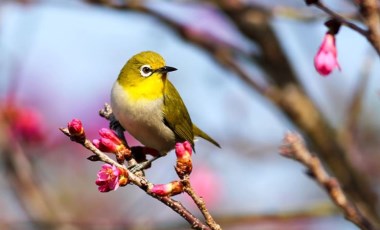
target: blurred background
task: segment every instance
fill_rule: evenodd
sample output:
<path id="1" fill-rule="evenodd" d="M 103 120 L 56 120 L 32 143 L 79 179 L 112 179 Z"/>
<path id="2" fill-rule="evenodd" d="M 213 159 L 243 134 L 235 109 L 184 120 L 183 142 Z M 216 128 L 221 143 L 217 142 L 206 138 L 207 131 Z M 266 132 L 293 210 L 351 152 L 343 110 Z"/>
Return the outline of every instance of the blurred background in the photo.
<path id="1" fill-rule="evenodd" d="M 194 121 L 221 144 L 221 150 L 202 140 L 197 141 L 192 179 L 196 191 L 204 198 L 211 213 L 225 229 L 359 229 L 345 219 L 323 190 L 305 174 L 305 168 L 297 162 L 281 157 L 278 153 L 284 134 L 289 130 L 302 132 L 313 151 L 319 155 L 333 175 L 340 179 L 351 197 L 371 213 L 378 208 L 376 196 L 379 192 L 379 144 L 380 136 L 379 77 L 380 69 L 378 56 L 363 36 L 343 26 L 337 36 L 338 58 L 342 71 L 335 70 L 329 77 L 322 77 L 314 70 L 313 59 L 327 30 L 323 24 L 329 17 L 300 0 L 274 1 L 254 0 L 236 1 L 107 1 L 53 0 L 0 0 L 0 229 L 188 229 L 189 225 L 178 215 L 156 200 L 149 197 L 135 186 L 128 186 L 109 193 L 99 193 L 94 181 L 101 164 L 86 160 L 90 153 L 80 146 L 72 142 L 58 130 L 73 118 L 82 119 L 88 138 L 97 138 L 99 128 L 108 127 L 108 122 L 99 116 L 98 112 L 109 99 L 110 90 L 122 67 L 129 58 L 138 52 L 150 50 L 160 53 L 169 65 L 178 68 L 169 77 L 180 93 Z M 174 153 L 154 163 L 146 173 L 152 183 L 166 183 L 176 179 Z M 331 8 L 354 20 L 358 18 L 354 1 L 325 1 Z M 196 215 L 201 215 L 185 194 L 175 196 Z M 345 183 L 345 175 L 353 175 L 359 182 Z M 126 136 L 131 145 L 139 144 L 132 137 Z M 359 191 L 354 188 L 360 182 Z"/>

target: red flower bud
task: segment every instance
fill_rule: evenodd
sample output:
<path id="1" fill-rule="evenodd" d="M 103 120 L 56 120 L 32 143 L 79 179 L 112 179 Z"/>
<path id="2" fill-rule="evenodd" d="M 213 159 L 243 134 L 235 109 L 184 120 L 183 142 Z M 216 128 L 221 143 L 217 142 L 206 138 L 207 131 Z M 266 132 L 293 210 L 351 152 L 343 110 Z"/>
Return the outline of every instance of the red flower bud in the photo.
<path id="1" fill-rule="evenodd" d="M 72 121 L 68 123 L 68 129 L 71 135 L 74 136 L 79 136 L 84 135 L 84 129 L 82 125 L 82 122 L 78 119 L 73 119 Z"/>

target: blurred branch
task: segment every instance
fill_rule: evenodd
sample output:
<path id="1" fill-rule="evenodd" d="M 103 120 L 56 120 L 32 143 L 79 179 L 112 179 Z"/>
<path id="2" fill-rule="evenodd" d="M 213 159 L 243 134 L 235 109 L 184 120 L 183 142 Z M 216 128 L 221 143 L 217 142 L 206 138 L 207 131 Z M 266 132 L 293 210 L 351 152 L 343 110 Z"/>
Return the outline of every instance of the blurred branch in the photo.
<path id="1" fill-rule="evenodd" d="M 379 5 L 379 1 L 373 0 L 362 0 L 357 2 L 359 2 L 360 10 L 360 12 L 364 18 L 364 22 L 368 27 L 368 36 L 365 37 L 369 40 L 368 41 L 373 45 L 379 56 L 380 54 L 380 26 Z"/>
<path id="2" fill-rule="evenodd" d="M 368 36 L 368 34 L 366 30 L 361 28 L 355 24 L 351 22 L 339 14 L 335 12 L 328 7 L 321 1 L 317 1 L 315 4 L 316 8 L 317 7 L 335 19 L 341 23 L 341 24 L 346 26 L 366 37 Z"/>
<path id="3" fill-rule="evenodd" d="M 251 57 L 252 61 L 260 65 L 273 82 L 277 85 L 281 87 L 285 86 L 290 83 L 299 84 L 298 80 L 290 62 L 281 46 L 281 43 L 274 30 L 271 23 L 272 13 L 263 7 L 256 5 L 247 6 L 242 1 L 216 0 L 209 1 L 213 3 L 226 15 L 233 21 L 242 34 L 259 46 L 261 50 L 259 55 L 252 55 Z"/>
<path id="4" fill-rule="evenodd" d="M 233 214 L 224 215 L 216 216 L 217 221 L 227 229 L 237 229 L 244 228 L 246 225 L 248 229 L 253 228 L 254 224 L 260 226 L 260 224 L 265 223 L 270 223 L 273 229 L 279 229 L 285 224 L 294 221 L 302 221 L 315 219 L 320 218 L 327 218 L 342 213 L 336 208 L 337 207 L 330 202 L 326 203 L 313 205 L 313 207 L 304 210 L 288 211 L 278 212 L 271 214 Z M 181 224 L 176 225 L 172 225 L 166 226 L 162 229 L 168 230 L 173 229 L 183 229 L 186 227 Z M 274 226 L 278 226 L 277 228 Z"/>
<path id="5" fill-rule="evenodd" d="M 280 6 L 274 8 L 271 12 L 272 16 L 278 16 L 292 19 L 305 22 L 318 21 L 327 17 L 324 13 L 316 13 L 310 10 L 306 10 L 292 7 Z M 337 14 L 346 19 L 356 20 L 359 20 L 358 14 L 355 13 L 345 12 L 344 12 Z"/>
<path id="6" fill-rule="evenodd" d="M 288 157 L 300 162 L 302 164 L 308 168 L 307 174 L 313 179 L 324 188 L 332 200 L 344 213 L 346 218 L 355 224 L 362 229 L 369 230 L 374 230 L 375 228 L 367 218 L 355 207 L 354 203 L 349 200 L 342 189 L 337 179 L 330 177 L 326 171 L 323 167 L 321 162 L 316 156 L 311 154 L 306 148 L 304 143 L 300 135 L 293 133 L 287 133 L 284 138 L 284 142 L 280 150 L 281 155 Z"/>
<path id="7" fill-rule="evenodd" d="M 363 98 L 365 95 L 373 63 L 373 59 L 369 53 L 365 58 L 359 74 L 358 81 L 357 85 L 352 94 L 352 97 L 347 113 L 346 121 L 344 126 L 344 130 L 342 131 L 343 137 L 343 141 L 345 142 L 345 146 L 347 146 L 347 152 L 350 152 L 351 157 L 359 155 L 358 134 L 358 123 L 359 117 L 362 111 Z"/>
<path id="8" fill-rule="evenodd" d="M 203 34 L 194 34 L 184 26 L 147 7 L 140 1 L 127 2 L 121 1 L 109 1 L 87 0 L 87 2 L 105 5 L 118 9 L 139 11 L 155 17 L 178 33 L 184 39 L 202 48 L 211 55 L 223 66 L 232 71 L 252 88 L 278 106 L 285 116 L 306 134 L 316 151 L 343 185 L 348 195 L 360 205 L 364 212 L 369 214 L 372 218 L 377 219 L 377 197 L 365 175 L 356 170 L 348 159 L 344 147 L 337 141 L 337 132 L 331 126 L 317 107 L 300 86 L 280 45 L 278 40 L 273 31 L 269 22 L 270 18 L 266 12 L 260 12 L 260 9 L 252 9 L 243 5 L 237 1 L 213 1 L 219 6 L 221 11 L 227 14 L 245 36 L 262 46 L 264 58 L 258 62 L 277 85 L 264 86 L 257 83 L 236 61 L 236 54 L 245 55 L 232 47 L 209 38 Z"/>
<path id="9" fill-rule="evenodd" d="M 34 225 L 38 228 L 50 226 L 53 226 L 59 222 L 59 217 L 51 205 L 46 195 L 42 189 L 42 185 L 38 179 L 36 174 L 30 161 L 25 154 L 21 145 L 8 134 L 10 129 L 7 124 L 1 121 L 1 116 L 0 119 L 0 155 L 1 159 L 0 162 L 4 165 L 5 171 L 5 178 L 8 182 L 14 194 L 19 202 L 25 213 L 31 221 L 30 223 Z"/>

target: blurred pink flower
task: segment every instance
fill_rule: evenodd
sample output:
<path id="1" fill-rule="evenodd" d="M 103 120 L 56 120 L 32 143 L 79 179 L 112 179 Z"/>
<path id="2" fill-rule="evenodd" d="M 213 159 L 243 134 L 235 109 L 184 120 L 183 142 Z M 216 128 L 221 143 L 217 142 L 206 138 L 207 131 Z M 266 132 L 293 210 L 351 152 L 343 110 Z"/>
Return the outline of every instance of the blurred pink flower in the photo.
<path id="1" fill-rule="evenodd" d="M 322 76 L 326 76 L 330 74 L 335 67 L 337 67 L 340 71 L 340 67 L 337 58 L 337 51 L 335 43 L 335 36 L 327 32 L 322 43 L 314 59 L 314 65 L 316 69 Z"/>
<path id="2" fill-rule="evenodd" d="M 19 110 L 13 124 L 13 131 L 16 136 L 22 140 L 29 143 L 36 143 L 41 141 L 44 139 L 44 135 L 43 120 L 40 113 L 37 111 L 33 109 L 28 108 L 24 108 Z"/>
<path id="3" fill-rule="evenodd" d="M 33 108 L 27 108 L 10 104 L 8 105 L 0 105 L 0 122 L 4 122 L 8 124 L 10 133 L 12 135 L 17 139 L 25 142 L 29 144 L 36 143 L 40 143 L 45 137 L 45 132 L 44 128 L 45 124 L 40 112 Z"/>
<path id="4" fill-rule="evenodd" d="M 121 169 L 120 171 L 116 166 L 107 164 L 104 164 L 101 169 L 98 173 L 97 175 L 97 179 L 95 183 L 99 186 L 98 189 L 101 192 L 108 192 L 114 190 L 116 190 L 119 186 L 119 177 L 121 173 Z"/>
<path id="5" fill-rule="evenodd" d="M 202 197 L 205 201 L 208 206 L 212 207 L 217 205 L 223 195 L 222 191 L 223 193 L 221 181 L 221 177 L 205 165 L 195 168 L 190 178 L 191 183 L 196 193 Z"/>

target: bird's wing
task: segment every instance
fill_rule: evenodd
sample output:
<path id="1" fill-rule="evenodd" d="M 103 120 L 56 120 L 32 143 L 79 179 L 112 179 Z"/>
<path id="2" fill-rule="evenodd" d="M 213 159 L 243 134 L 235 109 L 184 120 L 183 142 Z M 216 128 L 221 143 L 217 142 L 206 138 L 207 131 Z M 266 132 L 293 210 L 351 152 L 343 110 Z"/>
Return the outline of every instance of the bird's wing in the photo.
<path id="1" fill-rule="evenodd" d="M 175 88 L 170 81 L 167 81 L 165 85 L 164 94 L 164 105 L 165 105 L 163 110 L 164 114 L 164 123 L 174 132 L 176 137 L 176 141 L 189 141 L 194 148 L 194 140 L 193 125 L 189 114 L 178 92 Z"/>

